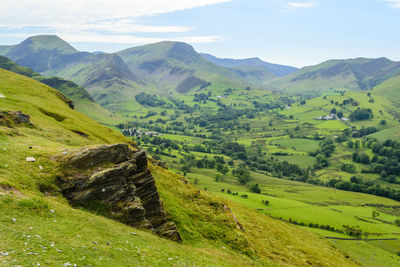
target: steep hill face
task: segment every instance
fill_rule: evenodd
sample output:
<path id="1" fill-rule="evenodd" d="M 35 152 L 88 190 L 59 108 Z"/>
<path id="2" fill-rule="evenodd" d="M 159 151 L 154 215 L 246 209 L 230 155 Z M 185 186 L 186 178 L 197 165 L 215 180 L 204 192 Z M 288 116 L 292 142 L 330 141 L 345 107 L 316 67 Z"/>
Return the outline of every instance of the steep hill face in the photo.
<path id="1" fill-rule="evenodd" d="M 313 66 L 303 68 L 287 76 L 275 79 L 267 84 L 275 89 L 296 94 L 312 94 L 316 95 L 333 89 L 348 90 L 365 90 L 370 89 L 382 82 L 400 73 L 400 63 L 391 61 L 385 58 L 372 59 L 362 58 L 357 59 L 341 60 L 332 60 Z"/>
<path id="2" fill-rule="evenodd" d="M 400 75 L 397 75 L 385 81 L 377 86 L 373 88 L 372 94 L 380 95 L 381 96 L 386 97 L 389 102 L 391 104 L 386 107 L 392 112 L 396 112 L 400 115 L 400 104 L 398 100 L 399 100 L 400 96 Z"/>
<path id="3" fill-rule="evenodd" d="M 0 68 L 7 70 L 29 77 L 49 86 L 56 89 L 68 98 L 70 102 L 70 106 L 81 112 L 82 112 L 100 122 L 107 123 L 111 120 L 113 116 L 110 112 L 106 110 L 96 103 L 87 91 L 82 87 L 71 81 L 67 80 L 57 77 L 45 77 L 29 68 L 20 66 L 7 58 L 3 56 L 0 56 Z"/>
<path id="4" fill-rule="evenodd" d="M 117 143 L 130 143 L 125 137 L 99 124 L 69 107 L 56 90 L 24 76 L 0 69 L 0 108 L 1 112 L 0 121 L 7 119 L 10 123 L 0 124 L 0 245 L 2 249 L 1 260 L 21 265 L 29 265 L 33 260 L 42 265 L 64 265 L 68 262 L 80 266 L 116 265 L 120 266 L 143 265 L 234 266 L 238 264 L 245 266 L 285 265 L 354 266 L 354 262 L 322 239 L 297 227 L 271 218 L 249 208 L 223 200 L 189 185 L 186 179 L 152 164 L 145 166 L 146 156 L 131 144 L 111 145 Z M 174 222 L 183 240 L 180 244 L 131 227 L 150 223 L 156 232 L 162 229 L 165 222 Z M 169 217 L 162 217 L 164 207 Z M 159 200 L 165 203 L 162 207 Z"/>
<path id="5" fill-rule="evenodd" d="M 138 91 L 142 90 L 141 84 L 142 84 L 141 80 L 134 75 L 125 64 L 118 55 L 102 53 L 103 54 L 88 54 L 80 60 L 75 62 L 72 66 L 68 66 L 58 71 L 43 72 L 48 75 L 57 75 L 67 79 L 70 79 L 82 86 L 84 86 L 95 100 L 102 105 L 106 105 L 110 103 L 124 102 L 130 99 L 134 100 L 134 96 Z"/>
<path id="6" fill-rule="evenodd" d="M 103 53 L 95 54 L 84 52 L 79 52 L 66 42 L 56 36 L 48 36 L 44 35 L 31 37 L 19 44 L 14 46 L 10 49 L 0 49 L 0 53 L 21 65 L 32 69 L 35 71 L 48 76 L 57 76 L 74 81 L 87 89 L 95 100 L 102 104 L 106 102 L 124 101 L 128 98 L 132 98 L 140 87 L 141 82 L 129 69 L 125 64 L 117 55 Z M 104 101 L 104 91 L 109 95 L 109 101 Z"/>
<path id="7" fill-rule="evenodd" d="M 284 76 L 292 73 L 298 70 L 298 68 L 282 65 L 269 63 L 261 60 L 258 58 L 236 59 L 226 58 L 219 58 L 209 54 L 201 53 L 201 56 L 207 60 L 215 64 L 226 67 L 238 69 L 246 69 L 246 67 L 256 67 L 261 69 L 265 69 L 266 73 L 271 73 L 276 76 Z M 267 76 L 266 78 L 271 78 Z"/>
<path id="8" fill-rule="evenodd" d="M 177 91 L 183 93 L 207 83 L 225 84 L 229 86 L 243 86 L 247 83 L 246 78 L 238 74 L 234 71 L 230 69 L 218 66 L 206 60 L 189 45 L 181 42 L 161 42 L 159 43 L 136 47 L 124 50 L 117 53 L 129 67 L 131 71 L 139 76 L 147 83 L 157 88 L 162 91 Z"/>

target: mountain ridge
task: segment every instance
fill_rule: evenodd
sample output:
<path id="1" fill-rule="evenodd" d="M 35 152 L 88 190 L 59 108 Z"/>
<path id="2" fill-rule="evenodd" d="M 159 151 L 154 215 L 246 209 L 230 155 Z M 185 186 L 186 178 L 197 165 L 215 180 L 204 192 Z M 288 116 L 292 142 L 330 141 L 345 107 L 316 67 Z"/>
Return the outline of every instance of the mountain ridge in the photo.
<path id="1" fill-rule="evenodd" d="M 272 73 L 277 76 L 284 76 L 296 71 L 300 69 L 290 66 L 270 63 L 264 61 L 257 57 L 241 59 L 225 58 L 220 58 L 207 53 L 199 53 L 202 57 L 214 63 L 222 66 L 234 68 L 234 67 L 249 66 L 260 67 Z"/>
<path id="2" fill-rule="evenodd" d="M 326 61 L 316 65 L 305 67 L 293 73 L 286 76 L 277 78 L 269 82 L 268 85 L 275 90 L 298 94 L 302 92 L 317 95 L 332 90 L 353 90 L 357 91 L 370 89 L 384 81 L 400 73 L 400 63 L 384 58 L 356 58 L 352 59 L 335 59 Z"/>

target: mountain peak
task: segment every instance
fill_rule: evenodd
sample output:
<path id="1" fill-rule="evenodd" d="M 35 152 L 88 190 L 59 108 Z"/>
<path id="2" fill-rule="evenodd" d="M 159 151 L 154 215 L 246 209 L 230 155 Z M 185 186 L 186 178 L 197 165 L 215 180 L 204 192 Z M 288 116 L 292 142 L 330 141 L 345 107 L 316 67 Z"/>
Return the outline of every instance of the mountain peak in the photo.
<path id="1" fill-rule="evenodd" d="M 56 35 L 37 35 L 28 38 L 20 44 L 17 46 L 22 46 L 29 45 L 34 50 L 39 50 L 43 49 L 48 50 L 56 50 L 60 53 L 65 54 L 69 54 L 78 52 L 78 51 L 65 41 Z"/>
<path id="2" fill-rule="evenodd" d="M 171 58 L 188 64 L 189 63 L 193 62 L 200 59 L 201 57 L 194 49 L 192 46 L 186 43 L 182 42 L 175 42 L 174 44 L 173 42 L 171 49 L 167 52 L 167 56 Z"/>

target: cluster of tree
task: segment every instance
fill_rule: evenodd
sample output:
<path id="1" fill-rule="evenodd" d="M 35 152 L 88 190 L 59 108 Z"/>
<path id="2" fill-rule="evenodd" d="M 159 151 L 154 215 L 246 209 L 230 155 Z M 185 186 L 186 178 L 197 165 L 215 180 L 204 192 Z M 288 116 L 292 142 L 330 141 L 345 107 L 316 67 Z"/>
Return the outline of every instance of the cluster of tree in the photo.
<path id="1" fill-rule="evenodd" d="M 369 156 L 366 153 L 362 152 L 363 153 L 354 152 L 352 155 L 352 160 L 355 162 L 365 164 L 370 164 L 371 161 Z"/>
<path id="2" fill-rule="evenodd" d="M 342 105 L 347 105 L 354 102 L 354 99 L 352 98 L 347 98 L 349 99 L 345 99 L 342 101 Z"/>
<path id="3" fill-rule="evenodd" d="M 349 117 L 351 120 L 352 121 L 356 121 L 365 120 L 373 118 L 373 113 L 371 109 L 367 108 L 357 108 L 356 110 L 352 111 Z"/>
<path id="4" fill-rule="evenodd" d="M 293 224 L 301 226 L 307 226 L 311 228 L 315 228 L 333 232 L 342 233 L 342 234 L 346 232 L 342 230 L 329 225 L 324 225 L 316 223 L 306 223 L 292 219 L 293 218 L 290 218 L 287 220 L 281 218 L 277 218 L 279 219 L 287 222 Z"/>
<path id="5" fill-rule="evenodd" d="M 148 112 L 145 116 L 142 116 L 139 118 L 144 119 L 157 115 L 157 112 L 151 110 L 149 111 Z"/>
<path id="6" fill-rule="evenodd" d="M 185 121 L 189 124 L 191 123 L 200 127 L 210 129 L 238 130 L 242 129 L 249 132 L 250 128 L 249 123 L 243 122 L 238 121 L 239 118 L 245 116 L 249 114 L 253 114 L 254 110 L 246 109 L 237 109 L 230 107 L 226 107 L 224 108 L 220 108 L 216 114 L 207 114 L 205 113 L 195 117 L 190 117 Z"/>
<path id="7" fill-rule="evenodd" d="M 337 110 L 336 108 L 332 108 L 331 110 L 331 114 L 334 114 L 340 119 L 344 118 L 342 117 L 344 116 L 342 111 L 337 111 Z"/>
<path id="8" fill-rule="evenodd" d="M 355 173 L 356 167 L 355 169 L 355 165 L 351 164 L 344 164 L 341 166 L 341 170 L 349 173 Z"/>
<path id="9" fill-rule="evenodd" d="M 353 176 L 349 181 L 345 181 L 337 179 L 332 179 L 327 182 L 324 185 L 338 189 L 348 191 L 360 192 L 370 194 L 386 197 L 399 201 L 400 199 L 400 190 L 393 189 L 387 186 L 382 186 L 378 184 L 375 184 L 371 181 L 363 181 L 362 177 Z"/>
<path id="10" fill-rule="evenodd" d="M 201 102 L 206 103 L 206 102 L 209 98 L 211 95 L 211 91 L 209 91 L 208 94 L 202 93 L 198 94 L 194 94 L 194 98 L 193 101 L 196 102 Z"/>
<path id="11" fill-rule="evenodd" d="M 184 100 L 179 100 L 174 98 L 170 98 L 170 101 L 173 102 L 178 109 L 181 110 L 185 111 L 187 113 L 192 113 L 193 111 L 193 107 L 190 106 L 184 103 Z"/>
<path id="12" fill-rule="evenodd" d="M 367 128 L 363 128 L 359 130 L 354 131 L 352 134 L 353 137 L 361 137 L 378 132 L 378 129 L 375 127 L 365 127 Z"/>
<path id="13" fill-rule="evenodd" d="M 389 139 L 382 143 L 381 143 L 376 139 L 371 138 L 367 138 L 363 140 L 363 145 L 371 149 L 375 155 L 371 158 L 367 155 L 363 154 L 353 153 L 353 159 L 354 161 L 366 164 L 370 164 L 370 168 L 367 170 L 363 170 L 363 172 L 368 172 L 380 174 L 382 179 L 392 183 L 397 183 L 397 178 L 395 177 L 400 175 L 400 143 L 393 141 Z"/>
<path id="14" fill-rule="evenodd" d="M 319 147 L 315 152 L 311 152 L 309 153 L 310 155 L 315 157 L 316 158 L 316 162 L 314 164 L 314 169 L 320 169 L 329 166 L 329 161 L 326 159 L 331 156 L 335 149 L 335 145 L 333 140 L 329 138 L 325 138 L 319 145 Z"/>
<path id="15" fill-rule="evenodd" d="M 157 136 L 152 136 L 154 137 L 148 136 L 143 136 L 139 139 L 143 142 L 147 144 L 152 144 L 152 145 L 161 147 L 166 148 L 170 148 L 176 150 L 178 150 L 180 147 L 175 141 Z"/>
<path id="16" fill-rule="evenodd" d="M 244 185 L 244 184 L 248 183 L 251 179 L 250 172 L 248 169 L 241 165 L 239 168 L 232 170 L 232 174 L 236 177 L 238 178 L 239 183 Z"/>
<path id="17" fill-rule="evenodd" d="M 141 104 L 153 107 L 156 107 L 165 105 L 166 103 L 164 100 L 160 99 L 155 95 L 152 95 L 142 92 L 135 96 L 136 101 Z"/>

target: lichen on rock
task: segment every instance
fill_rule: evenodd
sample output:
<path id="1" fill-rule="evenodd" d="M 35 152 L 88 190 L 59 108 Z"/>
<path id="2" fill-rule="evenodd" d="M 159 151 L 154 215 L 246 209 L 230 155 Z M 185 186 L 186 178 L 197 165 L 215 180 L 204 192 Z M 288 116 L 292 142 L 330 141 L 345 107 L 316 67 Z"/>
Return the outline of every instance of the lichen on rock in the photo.
<path id="1" fill-rule="evenodd" d="M 1 111 L 0 109 L 0 126 L 4 126 L 7 127 L 12 128 L 15 126 L 25 126 L 32 127 L 33 125 L 28 114 L 25 114 L 20 111 Z"/>
<path id="2" fill-rule="evenodd" d="M 59 179 L 59 185 L 64 196 L 74 205 L 84 205 L 90 203 L 97 203 L 104 205 L 108 208 L 108 215 L 117 220 L 134 227 L 150 229 L 157 234 L 175 241 L 181 241 L 180 235 L 175 224 L 169 220 L 167 215 L 160 200 L 153 176 L 147 167 L 147 154 L 143 151 L 134 151 L 126 144 L 117 144 L 113 145 L 104 145 L 94 148 L 85 148 L 69 157 L 65 161 L 65 166 L 67 170 L 65 176 Z"/>

